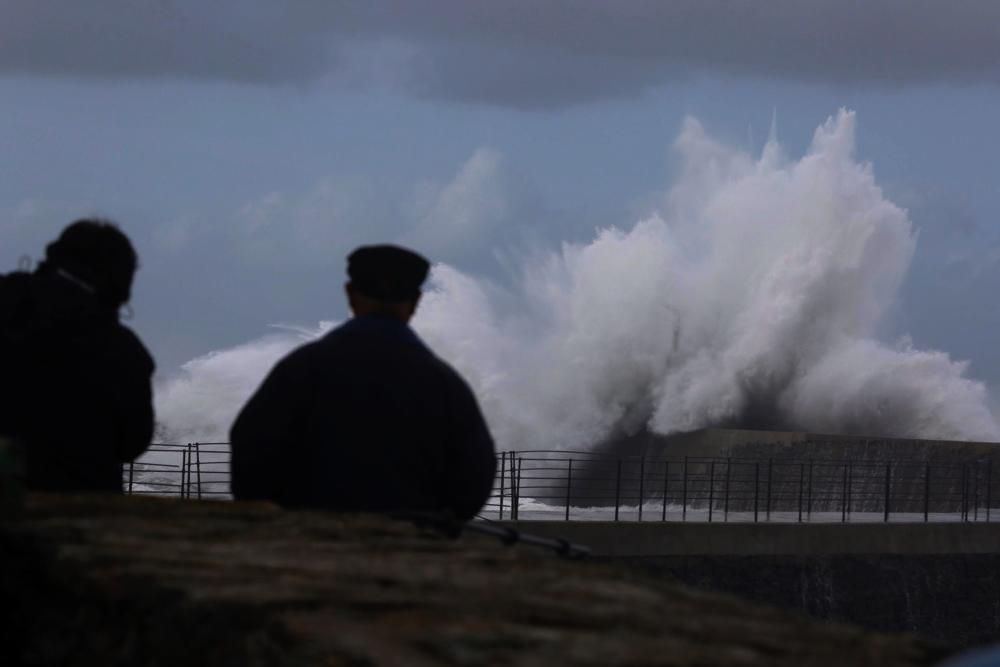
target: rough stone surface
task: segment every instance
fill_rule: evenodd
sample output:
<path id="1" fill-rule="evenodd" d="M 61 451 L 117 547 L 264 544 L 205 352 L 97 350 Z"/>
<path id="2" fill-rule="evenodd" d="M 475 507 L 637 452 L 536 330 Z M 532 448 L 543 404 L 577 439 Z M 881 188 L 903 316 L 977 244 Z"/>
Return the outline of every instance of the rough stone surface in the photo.
<path id="1" fill-rule="evenodd" d="M 546 552 L 503 546 L 489 538 L 450 540 L 383 518 L 283 511 L 268 505 L 206 503 L 146 498 L 34 497 L 21 520 L 0 523 L 0 600 L 0 664 L 9 665 L 365 665 L 927 665 L 941 657 L 943 650 L 910 637 L 872 634 L 850 626 L 824 623 L 721 595 L 665 583 L 600 564 L 563 561 Z"/>

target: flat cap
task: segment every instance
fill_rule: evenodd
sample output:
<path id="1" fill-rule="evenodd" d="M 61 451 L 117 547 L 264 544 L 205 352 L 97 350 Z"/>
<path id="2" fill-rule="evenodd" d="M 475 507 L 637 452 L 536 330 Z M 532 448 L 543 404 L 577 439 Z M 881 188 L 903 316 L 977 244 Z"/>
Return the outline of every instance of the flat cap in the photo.
<path id="1" fill-rule="evenodd" d="M 347 271 L 352 287 L 368 297 L 381 301 L 392 302 L 408 301 L 417 298 L 420 293 L 420 287 L 427 277 L 430 267 L 428 260 L 413 251 L 397 246 L 385 244 L 381 245 L 362 246 L 354 250 L 347 258 L 348 264 Z"/>

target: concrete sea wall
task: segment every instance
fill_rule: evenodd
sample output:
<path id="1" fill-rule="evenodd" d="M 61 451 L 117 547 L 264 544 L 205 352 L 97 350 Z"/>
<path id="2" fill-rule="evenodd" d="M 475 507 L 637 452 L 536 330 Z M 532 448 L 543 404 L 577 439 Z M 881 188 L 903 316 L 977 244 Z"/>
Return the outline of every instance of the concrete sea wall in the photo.
<path id="1" fill-rule="evenodd" d="M 969 646 L 1000 641 L 1000 524 L 750 524 L 567 522 L 511 522 L 520 530 L 590 545 L 596 558 L 660 578 L 798 611 L 817 618 L 847 622 L 881 632 L 905 632 L 954 646 Z"/>

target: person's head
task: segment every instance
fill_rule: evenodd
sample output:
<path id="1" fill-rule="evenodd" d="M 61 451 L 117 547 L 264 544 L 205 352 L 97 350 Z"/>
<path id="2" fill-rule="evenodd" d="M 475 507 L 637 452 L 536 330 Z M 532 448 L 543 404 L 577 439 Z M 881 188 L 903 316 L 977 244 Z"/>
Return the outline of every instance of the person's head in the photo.
<path id="1" fill-rule="evenodd" d="M 349 305 L 355 316 L 378 315 L 391 317 L 406 322 L 413 316 L 421 295 L 421 286 L 429 273 L 430 263 L 417 253 L 401 247 L 389 245 L 360 246 L 349 255 L 347 271 L 349 279 L 345 286 Z"/>
<path id="2" fill-rule="evenodd" d="M 47 245 L 45 258 L 40 266 L 40 270 L 52 272 L 62 272 L 93 290 L 96 297 L 106 307 L 116 310 L 129 301 L 132 283 L 138 261 L 136 253 L 127 236 L 112 222 L 100 219 L 81 219 L 67 226 L 56 240 Z"/>

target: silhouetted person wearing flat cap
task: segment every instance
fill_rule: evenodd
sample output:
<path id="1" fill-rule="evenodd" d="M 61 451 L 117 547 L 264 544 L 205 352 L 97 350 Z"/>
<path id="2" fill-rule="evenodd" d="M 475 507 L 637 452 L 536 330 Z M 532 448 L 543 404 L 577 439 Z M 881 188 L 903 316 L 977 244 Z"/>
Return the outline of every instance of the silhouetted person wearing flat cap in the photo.
<path id="1" fill-rule="evenodd" d="M 346 294 L 355 317 L 317 341 L 302 346 L 278 363 L 239 415 L 231 431 L 232 453 L 232 490 L 237 499 L 268 499 L 289 507 L 378 512 L 413 511 L 447 512 L 462 520 L 473 517 L 490 495 L 496 466 L 493 442 L 471 389 L 450 366 L 435 356 L 408 326 L 420 297 L 420 287 L 429 272 L 429 262 L 415 253 L 392 245 L 360 247 L 349 256 Z"/>
<path id="2" fill-rule="evenodd" d="M 151 386 L 154 361 L 135 334 L 119 322 L 119 309 L 128 302 L 138 258 L 129 240 L 115 225 L 101 220 L 80 220 L 68 226 L 46 249 L 45 258 L 32 273 L 20 271 L 0 276 L 0 434 L 21 441 L 26 452 L 28 489 L 61 492 L 122 492 L 121 463 L 133 460 L 149 446 L 154 426 Z"/>

